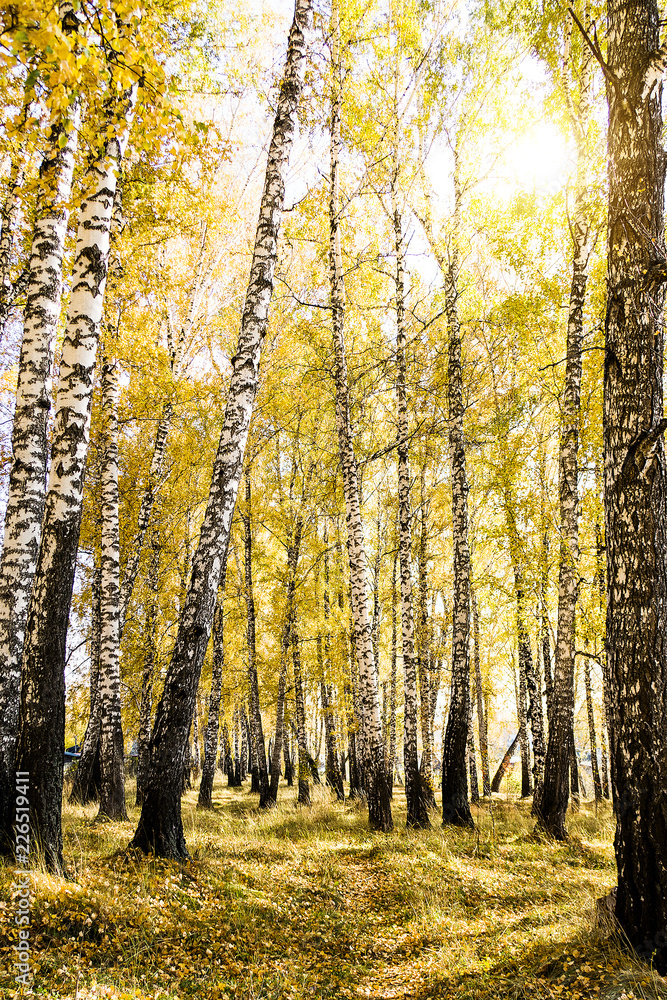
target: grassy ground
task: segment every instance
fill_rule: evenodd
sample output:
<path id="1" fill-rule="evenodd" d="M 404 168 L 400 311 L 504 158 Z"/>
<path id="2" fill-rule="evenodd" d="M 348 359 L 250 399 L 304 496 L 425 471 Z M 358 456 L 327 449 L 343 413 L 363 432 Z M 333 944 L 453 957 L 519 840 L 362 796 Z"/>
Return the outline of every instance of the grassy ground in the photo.
<path id="1" fill-rule="evenodd" d="M 391 835 L 370 834 L 362 807 L 334 804 L 323 789 L 316 789 L 311 809 L 296 809 L 293 789 L 282 788 L 279 809 L 260 814 L 248 789 L 229 790 L 216 783 L 214 813 L 198 813 L 194 791 L 183 797 L 183 817 L 193 861 L 183 866 L 125 852 L 139 814 L 133 806 L 133 785 L 128 783 L 129 823 L 94 824 L 95 809 L 65 807 L 65 852 L 71 881 L 33 872 L 31 943 L 35 995 L 57 998 L 253 998 L 467 998 L 481 1000 L 496 998 L 667 998 L 663 981 L 592 930 L 594 901 L 614 884 L 611 817 L 607 806 L 596 816 L 592 803 L 570 818 L 571 842 L 562 846 L 533 840 L 528 805 L 499 799 L 476 810 L 477 833 L 441 828 L 436 813 L 430 832 L 406 832 L 403 792 L 394 797 L 395 830 Z M 22 996 L 13 981 L 11 928 L 16 905 L 13 869 L 0 867 L 1 940 L 0 997 Z"/>

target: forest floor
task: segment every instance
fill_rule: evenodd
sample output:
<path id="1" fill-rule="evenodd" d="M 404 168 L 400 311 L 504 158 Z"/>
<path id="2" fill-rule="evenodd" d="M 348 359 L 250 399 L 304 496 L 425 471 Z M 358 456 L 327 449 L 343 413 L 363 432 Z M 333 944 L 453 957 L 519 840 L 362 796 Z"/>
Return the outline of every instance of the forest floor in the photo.
<path id="1" fill-rule="evenodd" d="M 436 811 L 431 831 L 406 831 L 403 790 L 396 790 L 394 804 L 395 831 L 388 835 L 370 834 L 361 806 L 333 803 L 325 789 L 315 788 L 312 808 L 296 809 L 294 790 L 281 786 L 281 805 L 270 813 L 260 813 L 248 788 L 228 790 L 217 776 L 214 813 L 197 812 L 195 791 L 183 797 L 183 818 L 192 861 L 184 866 L 126 852 L 137 818 L 133 782 L 128 782 L 129 823 L 93 824 L 96 809 L 65 806 L 64 835 L 69 880 L 33 872 L 30 938 L 34 995 L 75 1000 L 170 998 L 340 998 L 398 1000 L 440 998 L 555 1000 L 560 997 L 610 1000 L 667 997 L 666 982 L 593 930 L 594 901 L 614 885 L 612 821 L 607 803 L 596 815 L 594 803 L 586 803 L 568 820 L 572 839 L 565 845 L 533 840 L 529 804 L 497 799 L 475 810 L 477 832 L 441 828 Z M 12 868 L 0 866 L 0 997 L 23 997 L 13 982 L 12 929 L 17 889 Z"/>

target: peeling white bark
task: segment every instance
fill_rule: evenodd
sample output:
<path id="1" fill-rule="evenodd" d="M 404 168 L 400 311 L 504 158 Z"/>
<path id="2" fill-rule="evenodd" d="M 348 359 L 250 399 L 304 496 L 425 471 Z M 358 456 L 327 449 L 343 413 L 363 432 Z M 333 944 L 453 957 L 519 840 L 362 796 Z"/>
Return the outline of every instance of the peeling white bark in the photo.
<path id="1" fill-rule="evenodd" d="M 334 45 L 333 63 L 334 75 L 332 99 L 330 197 L 329 213 L 330 229 L 330 276 L 335 372 L 336 420 L 346 508 L 348 558 L 349 562 L 351 603 L 354 626 L 354 641 L 358 666 L 362 735 L 364 747 L 364 763 L 367 767 L 369 821 L 372 827 L 389 831 L 393 826 L 386 777 L 379 702 L 368 605 L 364 541 L 359 494 L 358 472 L 351 431 L 344 326 L 345 296 L 341 253 L 340 230 L 339 166 L 341 142 L 340 125 L 342 70 L 338 49 L 339 39 L 338 11 L 335 7 L 332 17 Z"/>
<path id="2" fill-rule="evenodd" d="M 45 500 L 48 416 L 51 403 L 51 374 L 55 333 L 60 312 L 63 262 L 79 115 L 75 113 L 65 146 L 61 148 L 58 142 L 61 129 L 54 129 L 40 169 L 40 183 L 33 234 L 12 437 L 12 457 L 0 573 L 0 800 L 9 808 L 13 784 L 14 756 L 19 713 L 21 662 L 28 612 L 40 542 Z M 9 822 L 3 811 L 0 830 Z"/>
<path id="3" fill-rule="evenodd" d="M 36 776 L 31 788 L 31 823 L 36 842 L 42 845 L 48 866 L 58 870 L 62 863 L 61 811 L 64 727 L 64 670 L 66 639 L 80 525 L 85 467 L 89 436 L 94 370 L 106 281 L 111 217 L 119 167 L 129 134 L 129 125 L 136 96 L 136 88 L 122 102 L 123 115 L 110 117 L 117 134 L 107 140 L 104 155 L 90 164 L 85 180 L 86 197 L 80 208 L 71 295 L 62 350 L 48 485 L 40 547 L 25 637 L 17 767 Z"/>
<path id="4" fill-rule="evenodd" d="M 232 372 L 226 410 L 214 467 L 210 492 L 178 632 L 152 734 L 150 774 L 134 845 L 170 857 L 186 857 L 187 853 L 180 812 L 180 786 L 194 701 L 212 625 L 215 600 L 239 485 L 253 405 L 257 387 L 262 342 L 267 326 L 277 255 L 278 235 L 284 200 L 285 176 L 297 122 L 297 107 L 302 88 L 305 65 L 306 38 L 311 12 L 310 0 L 297 0 L 290 33 L 283 77 L 268 158 L 254 250 L 237 351 L 232 361 Z"/>

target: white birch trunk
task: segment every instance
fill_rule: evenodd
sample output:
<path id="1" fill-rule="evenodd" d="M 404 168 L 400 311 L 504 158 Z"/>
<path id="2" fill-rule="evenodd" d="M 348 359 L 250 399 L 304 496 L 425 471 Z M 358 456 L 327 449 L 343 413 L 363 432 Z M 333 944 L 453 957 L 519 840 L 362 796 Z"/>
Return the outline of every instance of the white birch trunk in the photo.
<path id="1" fill-rule="evenodd" d="M 135 89 L 125 101 L 121 132 L 107 141 L 104 156 L 93 161 L 86 174 L 87 197 L 81 205 L 72 281 L 72 288 L 61 358 L 50 469 L 40 549 L 25 637 L 17 768 L 31 773 L 31 818 L 34 841 L 43 849 L 48 867 L 59 870 L 62 864 L 61 802 L 62 794 L 64 723 L 64 669 L 67 628 L 74 576 L 89 435 L 94 372 L 107 272 L 111 217 L 119 167 L 129 132 L 129 123 L 136 94 Z"/>
<path id="2" fill-rule="evenodd" d="M 306 32 L 309 26 L 311 10 L 310 0 L 297 0 L 289 39 L 284 73 L 268 158 L 249 282 L 236 356 L 232 360 L 233 367 L 224 422 L 214 467 L 209 499 L 194 560 L 186 600 L 151 739 L 151 768 L 141 815 L 133 845 L 169 857 L 188 857 L 180 811 L 180 784 L 193 705 L 212 624 L 213 613 L 224 554 L 227 548 L 258 379 L 262 342 L 267 326 L 277 255 L 278 235 L 284 200 L 285 173 L 297 123 L 297 108 L 305 72 Z"/>
<path id="3" fill-rule="evenodd" d="M 103 429 L 101 559 L 101 626 L 99 692 L 101 715 L 100 747 L 101 785 L 99 816 L 115 820 L 127 819 L 124 790 L 124 749 L 121 719 L 120 664 L 119 549 L 118 436 L 118 398 L 119 394 L 117 363 L 112 359 L 105 359 L 102 368 L 102 407 Z"/>
<path id="4" fill-rule="evenodd" d="M 141 806 L 148 768 L 148 751 L 150 736 L 150 726 L 152 707 L 152 695 L 154 675 L 158 662 L 157 633 L 157 625 L 159 602 L 159 588 L 160 540 L 158 531 L 155 527 L 152 532 L 151 557 L 147 580 L 148 597 L 145 603 L 146 608 L 144 626 L 142 681 L 139 720 L 136 799 L 136 804 Z"/>
<path id="5" fill-rule="evenodd" d="M 339 203 L 339 165 L 341 142 L 340 126 L 342 70 L 340 61 L 338 11 L 335 7 L 332 16 L 334 38 L 331 141 L 330 202 L 329 208 L 330 228 L 330 272 L 335 370 L 336 418 L 346 509 L 348 534 L 347 539 L 355 645 L 359 674 L 362 734 L 367 768 L 367 791 L 370 826 L 387 831 L 393 827 L 386 777 L 379 702 L 367 597 L 366 562 L 359 495 L 358 475 L 350 422 L 347 369 L 344 336 L 344 317 L 345 297 L 341 257 Z"/>
<path id="6" fill-rule="evenodd" d="M 455 203 L 454 236 L 445 283 L 446 305 L 449 339 L 449 435 L 452 479 L 453 557 L 454 588 L 452 618 L 452 669 L 450 707 L 443 745 L 443 777 L 442 782 L 443 822 L 466 826 L 474 826 L 469 805 L 466 772 L 470 693 L 469 689 L 470 601 L 470 552 L 468 538 L 468 487 L 465 456 L 463 419 L 464 411 L 460 329 L 457 304 L 458 290 L 459 253 L 457 244 L 461 194 L 458 177 L 458 162 L 455 154 Z"/>
<path id="7" fill-rule="evenodd" d="M 577 139 L 577 183 L 571 231 L 573 240 L 572 275 L 567 331 L 566 365 L 559 454 L 560 548 L 557 634 L 552 695 L 552 711 L 542 787 L 538 790 L 534 808 L 540 826 L 549 834 L 561 840 L 566 837 L 565 818 L 568 802 L 569 740 L 573 729 L 574 697 L 575 615 L 579 586 L 579 514 L 578 461 L 584 308 L 590 255 L 593 241 L 587 208 L 588 190 L 588 136 L 590 116 L 591 54 L 584 44 L 580 80 L 579 104 L 573 126 Z"/>
<path id="8" fill-rule="evenodd" d="M 404 761 L 407 808 L 407 826 L 430 827 L 427 804 L 423 792 L 418 760 L 417 737 L 418 726 L 417 697 L 417 667 L 415 651 L 411 569 L 410 565 L 412 544 L 410 517 L 410 495 L 411 477 L 409 459 L 405 343 L 406 342 L 404 248 L 401 213 L 398 204 L 398 159 L 395 155 L 391 187 L 392 209 L 396 263 L 396 316 L 397 326 L 396 349 L 396 388 L 398 423 L 398 473 L 399 551 L 401 598 L 401 625 L 404 684 Z"/>
<path id="9" fill-rule="evenodd" d="M 58 143 L 60 129 L 54 130 L 40 170 L 41 185 L 38 196 L 29 267 L 29 276 L 12 436 L 12 456 L 0 572 L 0 803 L 0 839 L 11 818 L 4 813 L 12 801 L 15 745 L 18 728 L 22 653 L 29 607 L 40 542 L 45 500 L 48 416 L 51 403 L 51 373 L 56 326 L 60 314 L 63 260 L 69 213 L 68 204 L 71 193 L 78 119 L 75 114 L 66 145 L 61 149 Z"/>
<path id="10" fill-rule="evenodd" d="M 222 691 L 222 681 L 225 659 L 224 626 L 224 607 L 226 572 L 226 558 L 221 573 L 213 626 L 213 657 L 208 717 L 204 740 L 204 761 L 198 799 L 198 808 L 213 809 L 212 791 L 215 769 L 216 753 L 220 724 L 220 710 Z M 225 744 L 224 748 L 227 757 L 229 747 Z"/>
<path id="11" fill-rule="evenodd" d="M 20 194 L 24 178 L 24 173 L 17 158 L 12 164 L 8 184 L 8 189 L 0 217 L 0 341 L 4 334 L 9 317 L 19 289 L 11 278 L 11 260 L 21 205 L 21 198 Z"/>

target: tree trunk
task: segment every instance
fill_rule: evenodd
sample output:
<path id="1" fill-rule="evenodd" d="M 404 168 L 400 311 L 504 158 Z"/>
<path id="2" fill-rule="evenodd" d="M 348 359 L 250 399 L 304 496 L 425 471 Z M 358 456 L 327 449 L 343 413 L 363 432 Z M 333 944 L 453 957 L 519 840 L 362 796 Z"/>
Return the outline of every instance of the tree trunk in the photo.
<path id="1" fill-rule="evenodd" d="M 259 689 L 256 658 L 256 623 L 252 568 L 252 520 L 250 470 L 246 467 L 245 476 L 245 507 L 241 514 L 244 526 L 245 580 L 245 597 L 247 609 L 247 638 L 248 660 L 249 708 L 251 732 L 251 745 L 254 750 L 253 791 L 258 791 L 260 795 L 259 807 L 266 808 L 269 804 L 269 784 L 266 753 L 259 699 Z"/>
<path id="2" fill-rule="evenodd" d="M 152 532 L 151 549 L 151 560 L 147 580 L 147 587 L 149 594 L 146 605 L 146 619 L 144 637 L 144 645 L 138 743 L 136 806 L 142 805 L 149 764 L 149 751 L 153 680 L 156 672 L 158 654 L 157 643 L 157 627 L 159 582 L 160 541 L 158 531 L 155 527 Z"/>
<path id="3" fill-rule="evenodd" d="M 27 292 L 12 435 L 12 454 L 4 528 L 4 540 L 0 562 L 0 848 L 13 849 L 12 836 L 16 739 L 19 723 L 21 664 L 25 632 L 40 542 L 45 500 L 45 483 L 47 464 L 47 432 L 51 395 L 51 372 L 55 334 L 60 313 L 63 259 L 67 228 L 78 123 L 72 122 L 65 146 L 61 149 L 58 141 L 62 133 L 60 126 L 52 128 L 49 144 L 40 168 L 40 179 L 30 257 Z M 3 219 L 3 235 L 10 236 L 11 219 Z"/>
<path id="4" fill-rule="evenodd" d="M 518 686 L 515 681 L 516 690 L 517 712 L 520 736 L 521 774 L 521 797 L 526 798 L 532 794 L 532 788 L 530 766 L 530 749 L 527 724 L 527 714 L 525 668 L 525 659 L 521 654 L 521 648 L 519 649 Z"/>
<path id="5" fill-rule="evenodd" d="M 580 792 L 579 771 L 575 740 L 574 729 L 573 729 L 570 737 L 569 746 L 569 762 L 570 790 L 573 801 L 573 806 L 579 806 Z"/>
<path id="6" fill-rule="evenodd" d="M 304 480 L 301 501 L 295 523 L 291 528 L 287 548 L 287 561 L 285 587 L 286 597 L 281 645 L 275 737 L 272 752 L 271 777 L 267 802 L 268 807 L 276 805 L 279 784 L 281 755 L 286 734 L 284 717 L 288 659 L 291 646 L 291 628 L 295 613 L 296 578 L 303 530 L 303 511 L 314 468 L 311 462 L 307 475 Z"/>
<path id="7" fill-rule="evenodd" d="M 602 667 L 603 695 L 603 718 L 601 728 L 601 762 L 602 776 L 601 781 L 603 798 L 610 799 L 609 783 L 608 748 L 607 742 L 608 722 L 610 714 L 610 699 L 609 678 L 606 666 L 605 642 L 601 651 Z M 596 580 L 598 591 L 600 612 L 604 615 L 606 602 L 604 564 L 604 545 L 599 520 L 595 525 L 596 535 Z M 596 483 L 598 479 L 599 466 L 596 462 Z"/>
<path id="8" fill-rule="evenodd" d="M 330 227 L 330 254 L 331 302 L 335 364 L 336 419 L 347 517 L 351 599 L 356 653 L 359 671 L 362 733 L 367 774 L 367 797 L 370 828 L 388 831 L 393 827 L 383 751 L 377 682 L 374 665 L 366 586 L 366 565 L 357 468 L 351 432 L 348 381 L 344 334 L 344 285 L 340 241 L 339 178 L 341 91 L 343 75 L 339 51 L 338 11 L 335 7 L 332 15 L 334 46 L 333 60 L 334 74 L 331 105 L 331 160 L 329 217 Z"/>
<path id="9" fill-rule="evenodd" d="M 289 39 L 286 60 L 268 159 L 253 258 L 237 350 L 234 357 L 226 413 L 214 467 L 211 489 L 184 609 L 151 740 L 151 769 L 148 787 L 133 845 L 166 857 L 179 858 L 188 857 L 182 825 L 177 783 L 186 748 L 187 731 L 211 628 L 215 600 L 224 554 L 227 547 L 257 384 L 261 347 L 267 324 L 277 253 L 278 232 L 284 200 L 284 179 L 296 124 L 296 114 L 305 65 L 305 35 L 310 19 L 310 0 L 297 0 Z"/>
<path id="10" fill-rule="evenodd" d="M 390 702 L 389 733 L 389 750 L 387 762 L 387 780 L 390 797 L 393 797 L 393 786 L 396 756 L 396 713 L 397 647 L 397 593 L 396 578 L 398 551 L 396 551 L 393 562 L 392 577 L 392 624 L 391 657 Z"/>
<path id="11" fill-rule="evenodd" d="M 417 640 L 421 731 L 422 735 L 422 755 L 420 768 L 428 805 L 435 806 L 435 788 L 433 776 L 433 736 L 431 706 L 430 647 L 429 618 L 427 609 L 428 593 L 427 560 L 427 541 L 428 537 L 427 510 L 425 495 L 425 460 L 420 473 L 421 525 L 418 553 L 419 595 L 417 615 Z"/>
<path id="12" fill-rule="evenodd" d="M 391 189 L 396 263 L 396 305 L 397 325 L 396 348 L 396 394 L 397 398 L 399 550 L 401 597 L 401 627 L 404 682 L 404 761 L 408 827 L 430 827 L 427 797 L 424 793 L 429 781 L 428 738 L 424 750 L 426 762 L 422 779 L 419 768 L 417 740 L 417 661 L 414 644 L 414 626 L 410 562 L 411 558 L 410 493 L 411 478 L 409 462 L 405 343 L 406 339 L 404 249 L 401 214 L 398 205 L 399 166 L 396 147 Z M 422 722 L 425 707 L 422 695 Z"/>
<path id="13" fill-rule="evenodd" d="M 99 818 L 127 820 L 124 785 L 124 745 L 121 720 L 119 601 L 119 547 L 118 440 L 118 375 L 116 362 L 105 357 L 102 368 L 102 409 L 103 427 L 101 558 L 101 638 L 100 649 L 99 694 L 101 716 L 100 749 L 101 780 Z"/>
<path id="14" fill-rule="evenodd" d="M 544 677 L 548 726 L 550 727 L 551 721 L 553 694 L 553 686 L 550 639 L 550 628 L 548 612 L 549 564 L 549 552 L 550 546 L 546 502 L 546 460 L 543 452 L 540 457 L 541 527 L 540 580 L 539 602 L 540 606 L 539 642 Z"/>
<path id="15" fill-rule="evenodd" d="M 283 744 L 286 738 L 285 723 L 285 703 L 287 672 L 287 665 L 290 647 L 290 621 L 288 617 L 284 624 L 281 644 L 280 667 L 277 697 L 275 737 L 273 743 L 271 759 L 271 766 L 269 796 L 269 805 L 277 804 L 278 789 L 281 770 L 281 758 L 283 754 Z"/>
<path id="16" fill-rule="evenodd" d="M 67 631 L 80 526 L 95 364 L 107 271 L 111 216 L 119 166 L 128 136 L 128 124 L 136 94 L 123 101 L 120 128 L 125 130 L 106 141 L 105 155 L 93 161 L 85 178 L 84 189 L 90 191 L 80 208 L 71 295 L 62 349 L 49 478 L 40 548 L 25 636 L 20 721 L 16 769 L 31 774 L 30 809 L 33 844 L 43 850 L 48 869 L 59 871 L 62 867 L 61 812 L 65 715 L 64 676 Z M 118 124 L 112 120 L 109 125 L 117 132 Z"/>
<path id="17" fill-rule="evenodd" d="M 294 611 L 290 631 L 293 663 L 296 716 L 296 725 L 298 752 L 298 803 L 302 805 L 310 805 L 308 753 L 306 733 L 305 710 L 298 631 L 297 626 L 296 614 Z"/>
<path id="18" fill-rule="evenodd" d="M 335 715 L 330 692 L 331 691 L 329 679 L 332 672 L 331 649 L 330 614 L 328 531 L 325 524 L 324 537 L 324 580 L 323 601 L 324 633 L 324 656 L 322 656 L 322 643 L 318 637 L 318 660 L 321 665 L 321 687 L 322 709 L 324 716 L 326 751 L 325 775 L 327 784 L 335 793 L 338 801 L 345 801 L 343 779 L 340 771 L 335 722 Z"/>
<path id="19" fill-rule="evenodd" d="M 505 753 L 498 767 L 491 784 L 491 791 L 496 793 L 500 791 L 501 784 L 510 766 L 512 756 L 520 740 L 520 731 L 517 734 Z"/>
<path id="20" fill-rule="evenodd" d="M 245 709 L 245 705 L 239 705 L 238 710 L 238 722 L 240 734 L 240 772 L 239 787 L 244 782 L 252 765 L 251 758 L 251 749 L 248 737 L 248 729 L 246 725 Z"/>
<path id="21" fill-rule="evenodd" d="M 480 751 L 482 771 L 483 793 L 485 797 L 489 796 L 491 791 L 490 784 L 489 759 L 488 754 L 488 728 L 484 705 L 480 656 L 479 633 L 479 621 L 478 608 L 475 590 L 471 588 L 471 599 L 473 622 L 473 640 L 475 683 Z"/>
<path id="22" fill-rule="evenodd" d="M 471 707 L 470 720 L 468 732 L 468 766 L 470 789 L 470 798 L 473 803 L 478 803 L 480 799 L 476 759 L 476 753 L 474 737 L 472 703 L 471 701 Z"/>
<path id="23" fill-rule="evenodd" d="M 598 763 L 597 750 L 597 744 L 592 693 L 590 661 L 586 656 L 584 659 L 584 673 L 587 710 L 591 756 L 591 766 L 595 798 L 597 803 L 602 800 L 602 788 Z"/>
<path id="24" fill-rule="evenodd" d="M 292 787 L 294 780 L 294 774 L 293 757 L 290 742 L 290 736 L 286 725 L 284 725 L 284 734 L 283 753 L 285 769 L 285 779 L 288 787 Z"/>
<path id="25" fill-rule="evenodd" d="M 528 797 L 535 789 L 538 797 L 544 764 L 544 727 L 541 686 L 539 675 L 534 666 L 527 620 L 524 548 L 517 523 L 516 512 L 516 496 L 513 482 L 505 484 L 505 516 L 513 571 L 516 608 L 516 623 L 519 669 L 519 697 L 517 706 L 521 736 L 522 776 L 522 797 Z M 530 723 L 533 748 L 533 779 L 531 782 L 530 761 L 530 749 L 526 722 Z"/>
<path id="26" fill-rule="evenodd" d="M 379 646 L 380 624 L 380 582 L 381 560 L 381 537 L 380 506 L 378 502 L 377 527 L 377 546 L 373 568 L 373 579 L 372 584 L 373 602 L 371 628 L 373 659 L 377 678 L 379 683 Z"/>
<path id="27" fill-rule="evenodd" d="M 234 737 L 234 787 L 241 787 L 244 776 L 242 772 L 243 748 L 242 743 L 240 721 L 240 713 L 238 703 L 234 709 L 233 717 Z"/>
<path id="28" fill-rule="evenodd" d="M 474 827 L 469 805 L 466 767 L 470 694 L 469 683 L 470 583 L 470 555 L 468 539 L 468 492 L 463 423 L 464 412 L 460 330 L 457 305 L 459 260 L 458 249 L 454 240 L 445 288 L 449 340 L 448 363 L 449 407 L 449 434 L 452 489 L 453 546 L 454 552 L 453 565 L 454 587 L 452 621 L 452 666 L 450 707 L 443 744 L 442 785 L 443 823 Z M 458 228 L 461 196 L 458 178 L 458 157 L 455 150 L 455 232 Z"/>
<path id="29" fill-rule="evenodd" d="M 327 785 L 335 792 L 338 801 L 344 801 L 344 794 L 343 779 L 340 769 L 335 726 L 334 711 L 331 701 L 330 690 L 327 685 L 323 682 L 321 687 L 322 693 L 325 728 L 326 750 L 325 777 Z"/>
<path id="30" fill-rule="evenodd" d="M 7 193 L 4 201 L 0 218 L 0 341 L 4 336 L 7 324 L 11 314 L 18 290 L 11 278 L 11 261 L 16 235 L 16 230 L 21 208 L 21 190 L 24 180 L 24 171 L 21 163 L 22 153 L 12 160 L 7 185 Z M 24 123 L 29 106 L 24 106 Z"/>
<path id="31" fill-rule="evenodd" d="M 588 138 L 591 76 L 590 67 L 591 55 L 587 46 L 583 45 L 578 114 L 573 126 L 577 140 L 577 182 L 572 222 L 570 228 L 574 244 L 567 332 L 566 363 L 559 457 L 560 540 L 558 618 L 551 719 L 543 785 L 536 799 L 534 809 L 540 827 L 552 837 L 563 840 L 566 836 L 565 819 L 568 802 L 568 739 L 573 726 L 574 696 L 575 614 L 578 594 L 579 528 L 579 502 L 578 461 L 583 331 L 583 320 L 589 260 L 593 244 L 587 211 L 588 189 Z"/>
<path id="32" fill-rule="evenodd" d="M 98 693 L 100 658 L 101 624 L 100 594 L 101 586 L 101 566 L 95 566 L 93 573 L 91 592 L 91 606 L 92 610 L 91 633 L 90 709 L 89 719 L 81 749 L 81 755 L 77 763 L 74 780 L 70 794 L 70 802 L 86 804 L 99 798 L 101 779 L 100 762 L 100 742 L 101 720 L 100 704 Z"/>
<path id="33" fill-rule="evenodd" d="M 198 808 L 213 809 L 212 793 L 220 725 L 220 709 L 222 689 L 222 681 L 225 662 L 224 629 L 224 607 L 227 559 L 225 555 L 221 572 L 213 624 L 213 654 L 208 719 L 205 737 L 205 754 L 198 799 Z"/>

